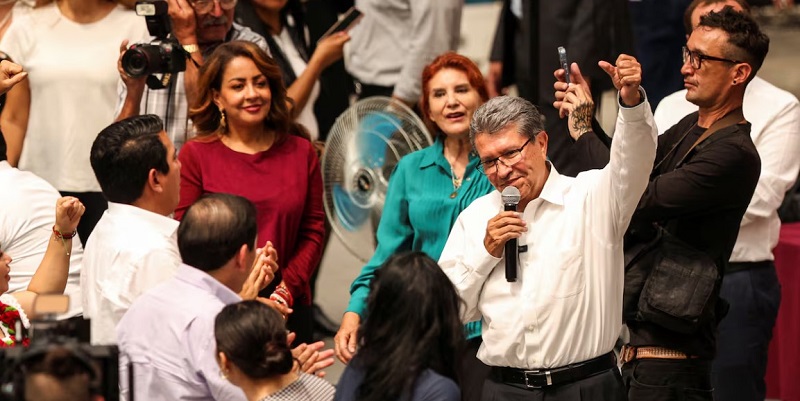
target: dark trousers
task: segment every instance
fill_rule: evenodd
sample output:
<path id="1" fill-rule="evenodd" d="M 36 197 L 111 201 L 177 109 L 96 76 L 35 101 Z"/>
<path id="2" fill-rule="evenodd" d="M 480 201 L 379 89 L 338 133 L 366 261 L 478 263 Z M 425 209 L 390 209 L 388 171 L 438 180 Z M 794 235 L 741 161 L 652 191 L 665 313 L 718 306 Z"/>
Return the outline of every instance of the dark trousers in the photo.
<path id="1" fill-rule="evenodd" d="M 730 303 L 729 312 L 719 325 L 717 344 L 717 355 L 712 366 L 712 382 L 714 386 L 714 399 L 718 401 L 734 400 L 739 401 L 764 400 L 766 391 L 764 379 L 766 372 L 768 349 L 781 298 L 780 287 L 774 265 L 770 262 L 758 267 L 726 274 L 723 279 L 720 296 Z"/>
<path id="2" fill-rule="evenodd" d="M 82 202 L 85 207 L 85 211 L 77 227 L 78 234 L 82 244 L 85 246 L 90 235 L 99 220 L 103 216 L 104 211 L 108 209 L 108 203 L 101 192 L 74 192 L 60 191 L 62 196 L 70 196 L 78 198 Z"/>
<path id="3" fill-rule="evenodd" d="M 464 401 L 480 401 L 484 382 L 489 376 L 490 368 L 477 358 L 477 352 L 482 342 L 481 336 L 467 341 L 466 347 L 462 356 L 461 360 L 459 376 L 461 391 L 461 399 Z"/>
<path id="4" fill-rule="evenodd" d="M 605 372 L 574 382 L 561 385 L 538 389 L 527 389 L 519 386 L 499 382 L 492 378 L 487 379 L 484 383 L 482 399 L 488 401 L 609 401 L 625 401 L 625 391 L 619 370 L 614 368 Z"/>
<path id="5" fill-rule="evenodd" d="M 678 360 L 656 359 L 638 359 L 625 364 L 622 368 L 623 381 L 628 390 L 628 400 L 633 401 L 712 401 L 712 388 L 710 375 L 711 367 L 711 361 L 698 359 Z"/>

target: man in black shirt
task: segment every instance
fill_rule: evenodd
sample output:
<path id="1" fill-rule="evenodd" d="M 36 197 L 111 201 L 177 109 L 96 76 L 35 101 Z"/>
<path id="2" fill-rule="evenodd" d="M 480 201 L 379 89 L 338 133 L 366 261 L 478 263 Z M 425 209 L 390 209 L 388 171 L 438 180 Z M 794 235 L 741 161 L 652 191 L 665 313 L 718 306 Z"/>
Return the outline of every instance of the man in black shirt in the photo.
<path id="1" fill-rule="evenodd" d="M 631 401 L 690 400 L 712 400 L 711 361 L 715 357 L 717 325 L 727 311 L 727 303 L 719 298 L 720 284 L 738 234 L 739 225 L 755 189 L 761 170 L 760 158 L 750 136 L 750 125 L 741 114 L 745 87 L 754 78 L 768 51 L 769 41 L 751 18 L 728 7 L 717 13 L 713 12 L 702 18 L 683 51 L 684 64 L 681 69 L 687 91 L 686 99 L 697 105 L 700 110 L 687 116 L 660 136 L 655 164 L 650 181 L 632 218 L 626 241 L 626 249 L 650 238 L 634 234 L 651 231 L 657 223 L 672 235 L 710 258 L 714 266 L 708 276 L 717 277 L 709 302 L 711 312 L 702 316 L 696 329 L 680 333 L 640 316 L 625 319 L 630 331 L 630 342 L 621 353 L 623 379 Z M 563 84 L 563 70 L 556 71 L 556 106 L 563 114 L 570 111 L 562 105 L 577 102 L 573 94 L 577 86 L 588 87 L 574 63 L 571 70 L 574 85 Z M 591 150 L 584 154 L 596 159 L 608 145 L 598 139 L 602 135 L 584 135 Z M 591 132 L 600 129 L 591 119 L 591 113 L 585 113 L 584 120 L 571 125 Z M 678 278 L 671 288 L 663 291 L 667 298 L 679 294 L 677 288 L 685 282 Z M 696 280 L 687 274 L 685 280 Z M 626 274 L 626 290 L 630 283 Z M 622 85 L 615 79 L 615 87 Z M 689 267 L 679 264 L 678 269 Z"/>
<path id="2" fill-rule="evenodd" d="M 728 8 L 705 16 L 691 35 L 684 50 L 682 72 L 687 93 L 686 99 L 699 106 L 699 111 L 687 116 L 660 137 L 655 167 L 650 182 L 631 221 L 631 231 L 658 223 L 674 236 L 707 255 L 715 262 L 717 278 L 722 276 L 737 237 L 740 222 L 752 196 L 760 174 L 760 159 L 749 134 L 751 125 L 740 116 L 745 88 L 758 71 L 768 51 L 769 40 L 750 17 Z M 720 280 L 716 281 L 712 296 L 715 311 L 700 323 L 699 328 L 690 333 L 679 333 L 647 320 L 630 319 L 626 322 L 630 330 L 630 343 L 623 351 L 623 376 L 630 400 L 712 400 L 712 388 L 710 374 L 711 362 L 715 355 L 717 324 L 726 312 L 726 302 L 718 299 Z M 710 130 L 706 139 L 704 133 L 716 122 L 730 115 L 737 115 L 739 122 Z"/>

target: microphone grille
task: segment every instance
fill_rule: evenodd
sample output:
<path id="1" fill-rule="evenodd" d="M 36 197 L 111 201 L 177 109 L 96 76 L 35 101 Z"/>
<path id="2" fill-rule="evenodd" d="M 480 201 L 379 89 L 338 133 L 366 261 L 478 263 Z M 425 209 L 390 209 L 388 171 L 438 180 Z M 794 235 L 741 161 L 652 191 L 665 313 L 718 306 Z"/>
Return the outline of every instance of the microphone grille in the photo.
<path id="1" fill-rule="evenodd" d="M 521 197 L 520 192 L 517 188 L 512 186 L 508 186 L 503 190 L 501 194 L 502 200 L 504 204 L 515 204 L 515 205 L 519 203 Z"/>

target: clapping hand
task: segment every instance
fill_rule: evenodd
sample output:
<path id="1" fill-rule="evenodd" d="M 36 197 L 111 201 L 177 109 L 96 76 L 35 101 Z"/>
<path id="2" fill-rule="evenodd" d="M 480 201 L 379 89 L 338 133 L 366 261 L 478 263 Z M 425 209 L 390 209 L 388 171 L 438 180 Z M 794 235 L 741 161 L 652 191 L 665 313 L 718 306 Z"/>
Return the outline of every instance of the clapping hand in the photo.
<path id="1" fill-rule="evenodd" d="M 278 269 L 277 260 L 277 252 L 269 240 L 264 247 L 256 250 L 256 255 L 251 272 L 244 284 L 239 294 L 243 300 L 255 300 L 259 292 L 265 288 L 274 278 L 275 273 Z"/>
<path id="2" fill-rule="evenodd" d="M 316 375 L 320 377 L 324 377 L 326 372 L 322 370 L 330 366 L 334 363 L 334 350 L 330 349 L 323 349 L 325 345 L 323 341 L 319 341 L 311 344 L 301 344 L 292 349 L 292 355 L 298 362 L 300 370 L 306 373 Z M 295 333 L 289 333 L 289 344 L 295 339 Z"/>

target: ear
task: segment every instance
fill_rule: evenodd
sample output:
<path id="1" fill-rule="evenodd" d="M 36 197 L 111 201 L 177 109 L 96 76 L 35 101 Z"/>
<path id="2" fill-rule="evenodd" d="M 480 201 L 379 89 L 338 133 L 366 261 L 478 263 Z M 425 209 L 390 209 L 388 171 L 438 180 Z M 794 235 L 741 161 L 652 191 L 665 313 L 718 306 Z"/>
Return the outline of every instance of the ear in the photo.
<path id="1" fill-rule="evenodd" d="M 220 99 L 220 93 L 216 89 L 212 89 L 212 99 L 214 103 L 218 108 L 222 108 L 221 102 Z"/>
<path id="2" fill-rule="evenodd" d="M 748 80 L 753 72 L 752 66 L 747 63 L 738 63 L 734 68 L 732 74 L 732 78 L 734 85 L 743 84 Z"/>
<path id="3" fill-rule="evenodd" d="M 155 169 L 151 169 L 148 174 L 148 177 L 146 185 L 152 192 L 160 193 L 164 191 L 164 188 L 161 180 L 162 174 Z"/>
<path id="4" fill-rule="evenodd" d="M 227 357 L 223 352 L 219 351 L 217 355 L 217 361 L 221 370 L 224 371 L 229 370 L 229 366 L 230 362 Z"/>
<path id="5" fill-rule="evenodd" d="M 236 255 L 237 261 L 238 269 L 245 271 L 249 273 L 252 266 L 248 258 L 250 252 L 248 248 L 247 244 L 243 244 L 240 248 Z"/>
<path id="6" fill-rule="evenodd" d="M 541 146 L 542 150 L 542 155 L 545 159 L 547 157 L 547 153 L 548 137 L 547 132 L 543 131 L 538 134 L 536 138 L 536 142 Z"/>

